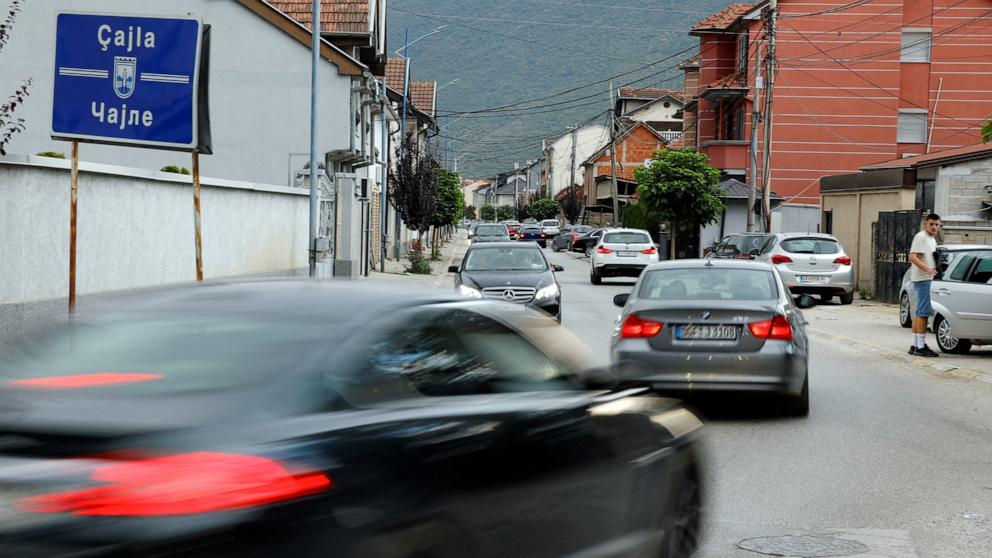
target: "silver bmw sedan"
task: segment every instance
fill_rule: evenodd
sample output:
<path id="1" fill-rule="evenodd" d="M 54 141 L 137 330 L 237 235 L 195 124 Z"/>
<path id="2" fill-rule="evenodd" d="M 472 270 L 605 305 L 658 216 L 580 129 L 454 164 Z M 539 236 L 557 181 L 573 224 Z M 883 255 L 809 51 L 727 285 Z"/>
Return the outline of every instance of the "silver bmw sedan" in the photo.
<path id="1" fill-rule="evenodd" d="M 779 396 L 784 414 L 799 416 L 809 414 L 808 343 L 805 328 L 806 322 L 800 309 L 812 306 L 812 299 L 806 295 L 796 303 L 779 273 L 771 264 L 751 261 L 708 259 L 665 261 L 648 266 L 639 278 L 630 294 L 617 295 L 613 301 L 623 309 L 612 336 L 611 353 L 613 372 L 622 383 L 649 386 L 659 391 L 733 391 L 770 393 Z"/>

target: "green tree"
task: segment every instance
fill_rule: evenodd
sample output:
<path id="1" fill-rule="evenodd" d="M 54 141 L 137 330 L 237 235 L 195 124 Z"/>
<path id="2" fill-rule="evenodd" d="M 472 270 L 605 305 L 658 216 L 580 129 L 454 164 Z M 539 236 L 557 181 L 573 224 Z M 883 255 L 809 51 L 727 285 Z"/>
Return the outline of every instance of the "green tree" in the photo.
<path id="1" fill-rule="evenodd" d="M 514 206 L 497 206 L 497 220 L 501 221 L 514 219 L 516 216 L 516 210 Z"/>
<path id="2" fill-rule="evenodd" d="M 463 211 L 463 218 L 466 219 L 473 220 L 477 218 L 477 209 L 471 205 L 466 205 Z"/>
<path id="3" fill-rule="evenodd" d="M 461 179 L 459 175 L 442 167 L 435 168 L 437 193 L 435 214 L 431 223 L 433 227 L 432 240 L 432 259 L 437 260 L 439 256 L 439 250 L 441 242 L 441 235 L 447 227 L 456 225 L 464 212 L 464 197 L 460 187 Z"/>
<path id="4" fill-rule="evenodd" d="M 419 232 L 421 241 L 416 243 L 413 252 L 410 256 L 411 266 L 410 271 L 416 273 L 430 273 L 429 263 L 425 266 L 422 252 L 423 240 L 432 223 L 437 206 L 437 177 L 434 171 L 439 165 L 429 152 L 421 148 L 420 143 L 413 138 L 412 134 L 407 134 L 402 144 L 402 154 L 397 163 L 394 173 L 394 179 L 388 193 L 390 201 L 408 228 Z"/>
<path id="5" fill-rule="evenodd" d="M 644 205 L 643 209 L 659 221 L 670 223 L 673 244 L 677 224 L 696 227 L 706 225 L 717 221 L 725 207 L 722 197 L 723 193 L 718 187 L 720 172 L 709 164 L 708 156 L 690 149 L 666 150 L 654 151 L 654 159 L 650 166 L 636 169 L 634 174 L 638 184 L 637 192 L 639 203 Z"/>
<path id="6" fill-rule="evenodd" d="M 556 217 L 559 209 L 557 204 L 552 198 L 542 198 L 535 200 L 531 207 L 531 214 L 536 220 L 551 219 Z"/>
<path id="7" fill-rule="evenodd" d="M 990 118 L 981 128 L 982 139 L 984 143 L 989 143 L 992 139 L 992 118 Z"/>
<path id="8" fill-rule="evenodd" d="M 480 212 L 480 218 L 484 221 L 494 221 L 496 217 L 496 207 L 490 204 L 486 204 L 481 207 Z"/>

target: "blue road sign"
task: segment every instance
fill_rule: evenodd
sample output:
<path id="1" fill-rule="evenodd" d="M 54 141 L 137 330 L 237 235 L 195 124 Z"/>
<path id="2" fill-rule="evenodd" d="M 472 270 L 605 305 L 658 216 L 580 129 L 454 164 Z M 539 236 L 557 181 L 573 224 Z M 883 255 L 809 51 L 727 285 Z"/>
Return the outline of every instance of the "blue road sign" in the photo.
<path id="1" fill-rule="evenodd" d="M 54 88 L 51 131 L 54 138 L 171 149 L 191 150 L 197 147 L 197 94 L 202 24 L 198 19 L 62 13 L 57 18 Z"/>

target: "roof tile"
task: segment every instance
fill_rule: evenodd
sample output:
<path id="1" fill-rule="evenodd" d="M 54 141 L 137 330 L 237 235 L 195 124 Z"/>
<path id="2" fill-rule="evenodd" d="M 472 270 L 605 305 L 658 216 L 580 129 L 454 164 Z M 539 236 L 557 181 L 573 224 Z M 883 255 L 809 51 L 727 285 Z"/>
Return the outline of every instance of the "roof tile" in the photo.
<path id="1" fill-rule="evenodd" d="M 682 99 L 683 92 L 680 90 L 647 87 L 643 88 L 625 87 L 621 87 L 619 95 L 622 98 L 653 99 L 658 99 L 666 96 L 670 96 L 678 99 Z"/>
<path id="2" fill-rule="evenodd" d="M 700 21 L 691 28 L 692 31 L 715 30 L 725 30 L 735 23 L 739 18 L 754 9 L 760 3 L 735 3 L 722 10 Z"/>
<path id="3" fill-rule="evenodd" d="M 436 82 L 432 81 L 411 81 L 409 85 L 410 87 L 410 99 L 414 106 L 418 109 L 432 117 L 434 116 L 436 86 Z"/>
<path id="4" fill-rule="evenodd" d="M 321 31 L 332 33 L 370 33 L 369 22 L 369 0 L 321 0 Z M 268 0 L 271 5 L 306 27 L 311 27 L 313 2 L 296 0 Z"/>

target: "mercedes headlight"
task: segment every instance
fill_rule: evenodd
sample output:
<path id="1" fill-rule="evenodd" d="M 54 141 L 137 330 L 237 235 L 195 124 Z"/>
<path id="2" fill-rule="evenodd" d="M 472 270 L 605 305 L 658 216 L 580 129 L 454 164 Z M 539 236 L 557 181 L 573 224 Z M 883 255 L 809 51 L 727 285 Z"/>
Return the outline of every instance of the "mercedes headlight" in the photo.
<path id="1" fill-rule="evenodd" d="M 482 293 L 477 289 L 464 285 L 459 285 L 458 291 L 461 295 L 473 298 L 480 299 L 482 298 Z"/>
<path id="2" fill-rule="evenodd" d="M 560 291 L 558 286 L 555 282 L 537 291 L 534 299 L 539 300 L 553 298 L 559 295 Z"/>

